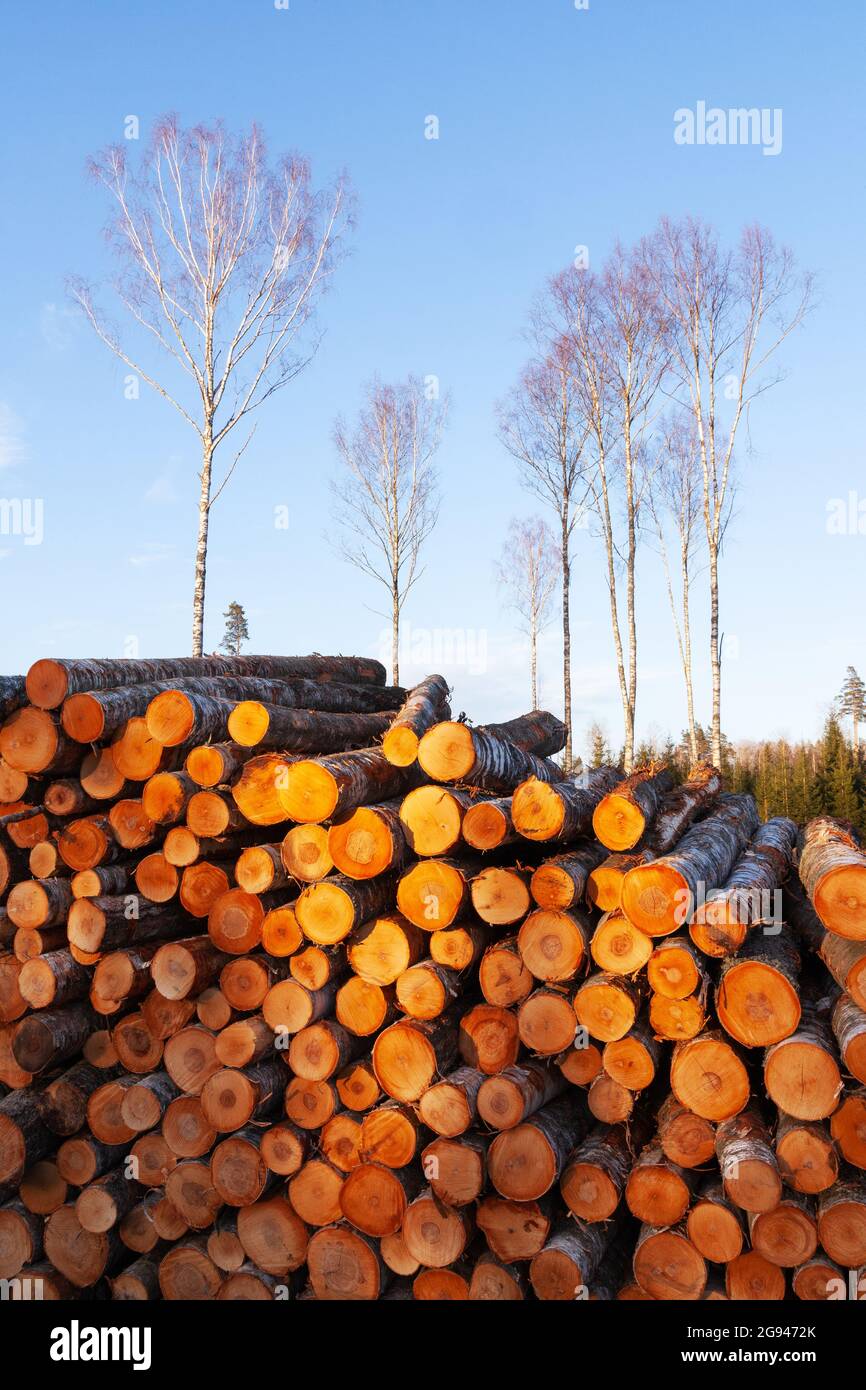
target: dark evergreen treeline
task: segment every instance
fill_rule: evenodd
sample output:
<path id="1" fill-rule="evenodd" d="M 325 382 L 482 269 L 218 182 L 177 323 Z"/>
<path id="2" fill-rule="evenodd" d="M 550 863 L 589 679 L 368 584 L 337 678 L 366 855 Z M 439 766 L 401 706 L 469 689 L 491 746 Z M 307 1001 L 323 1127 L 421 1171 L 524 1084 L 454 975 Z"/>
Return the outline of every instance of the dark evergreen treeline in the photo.
<path id="1" fill-rule="evenodd" d="M 828 814 L 853 823 L 866 836 L 866 769 L 859 749 L 855 752 L 834 713 L 829 716 L 820 740 L 791 743 L 783 740 L 731 743 L 723 737 L 723 770 L 727 790 L 753 793 L 763 820 L 778 814 L 788 816 L 800 824 L 817 815 Z M 643 742 L 635 752 L 636 765 L 656 759 L 668 762 L 681 780 L 686 777 L 691 763 L 688 738 L 685 733 L 679 741 Z M 595 725 L 590 732 L 590 762 L 592 766 L 611 761 L 613 754 L 600 729 Z M 702 729 L 698 729 L 699 757 L 710 757 L 708 740 Z"/>

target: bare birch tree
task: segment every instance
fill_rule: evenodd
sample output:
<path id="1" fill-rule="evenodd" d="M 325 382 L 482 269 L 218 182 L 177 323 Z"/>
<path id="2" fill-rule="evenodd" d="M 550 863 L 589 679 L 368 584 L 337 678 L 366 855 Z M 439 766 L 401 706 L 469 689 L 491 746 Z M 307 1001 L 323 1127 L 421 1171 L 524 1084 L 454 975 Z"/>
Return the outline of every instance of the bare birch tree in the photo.
<path id="1" fill-rule="evenodd" d="M 390 601 L 392 681 L 399 685 L 399 637 L 401 612 L 407 596 L 422 572 L 418 565 L 422 548 L 437 522 L 439 507 L 438 479 L 433 461 L 445 423 L 447 400 L 430 397 L 421 382 L 413 377 L 391 386 L 375 380 L 370 384 L 353 430 L 339 418 L 334 428 L 334 441 L 344 467 L 333 485 L 336 519 L 343 530 L 342 552 L 345 559 L 386 588 Z"/>
<path id="2" fill-rule="evenodd" d="M 645 465 L 647 436 L 653 422 L 656 400 L 668 363 L 667 337 L 641 246 L 627 251 L 617 244 L 599 276 L 569 267 L 555 282 L 559 316 L 591 436 L 587 473 L 593 509 L 599 521 L 605 548 L 612 632 L 624 721 L 624 765 L 627 771 L 633 767 L 637 687 L 636 572 L 641 503 L 649 478 Z M 618 571 L 624 575 L 625 644 L 621 628 Z"/>
<path id="3" fill-rule="evenodd" d="M 497 567 L 497 579 L 509 605 L 518 615 L 530 644 L 530 674 L 532 709 L 538 709 L 537 651 L 538 638 L 551 621 L 552 600 L 557 587 L 561 563 L 555 540 L 548 526 L 539 516 L 524 520 L 512 519 Z"/>
<path id="4" fill-rule="evenodd" d="M 72 293 L 102 342 L 178 412 L 197 434 L 201 450 L 192 632 L 193 655 L 202 653 L 209 521 L 211 510 L 248 445 L 255 426 L 248 418 L 271 396 L 295 378 L 315 352 L 315 343 L 301 347 L 300 336 L 335 265 L 347 219 L 347 193 L 343 181 L 316 193 L 307 161 L 284 155 L 270 165 L 258 127 L 236 139 L 219 124 L 183 129 L 172 115 L 157 122 L 139 165 L 133 169 L 124 145 L 112 146 L 91 161 L 90 171 L 114 201 L 106 235 L 118 269 L 112 286 L 137 335 L 135 346 L 126 346 L 84 281 L 73 282 Z M 244 436 L 219 483 L 214 481 L 215 455 L 241 425 Z M 149 364 L 148 344 L 169 369 Z"/>
<path id="5" fill-rule="evenodd" d="M 769 359 L 802 322 L 811 300 L 812 276 L 797 270 L 791 251 L 778 246 L 769 231 L 756 226 L 745 228 L 735 250 L 722 249 L 715 231 L 699 220 L 688 218 L 679 222 L 663 219 L 654 238 L 649 261 L 662 313 L 669 323 L 673 374 L 677 388 L 693 413 L 697 433 L 702 482 L 702 512 L 707 548 L 710 595 L 710 661 L 712 677 L 711 753 L 714 764 L 722 765 L 721 705 L 721 645 L 719 631 L 719 560 L 728 505 L 732 460 L 737 433 L 754 400 L 780 379 L 780 373 L 766 375 Z"/>
<path id="6" fill-rule="evenodd" d="M 697 433 L 690 417 L 675 413 L 667 418 L 659 430 L 657 446 L 659 453 L 647 498 L 661 555 L 686 692 L 689 748 L 692 764 L 698 763 L 699 755 L 698 727 L 695 720 L 690 602 L 701 513 L 702 486 Z M 679 599 L 676 594 L 668 549 L 668 528 L 674 530 L 679 568 Z"/>
<path id="7" fill-rule="evenodd" d="M 519 463 L 522 483 L 556 515 L 560 558 L 563 648 L 563 699 L 566 740 L 563 762 L 567 772 L 573 766 L 573 741 L 571 673 L 570 594 L 573 532 L 583 516 L 587 492 L 584 452 L 589 432 L 574 377 L 568 344 L 555 320 L 557 306 L 554 281 L 534 307 L 529 334 L 536 350 L 517 385 L 499 409 L 499 433 L 504 446 Z"/>

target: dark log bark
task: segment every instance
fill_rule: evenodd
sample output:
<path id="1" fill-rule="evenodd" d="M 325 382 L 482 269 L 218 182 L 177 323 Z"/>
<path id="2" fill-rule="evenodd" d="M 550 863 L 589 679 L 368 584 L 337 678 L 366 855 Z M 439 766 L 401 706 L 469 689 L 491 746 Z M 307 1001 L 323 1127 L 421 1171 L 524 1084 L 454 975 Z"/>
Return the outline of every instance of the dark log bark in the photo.
<path id="1" fill-rule="evenodd" d="M 44 1122 L 40 1094 L 30 1089 L 13 1090 L 0 1100 L 0 1186 L 19 1182 L 24 1170 L 53 1150 L 56 1144 L 55 1138 Z"/>
<path id="2" fill-rule="evenodd" d="M 726 1195 L 740 1208 L 749 1212 L 762 1212 L 771 1210 L 778 1205 L 782 1192 L 781 1182 L 775 1155 L 770 1144 L 769 1133 L 756 1107 L 751 1106 L 740 1113 L 723 1121 L 717 1129 L 715 1147 Z"/>
<path id="3" fill-rule="evenodd" d="M 715 802 L 722 790 L 721 774 L 707 762 L 692 769 L 687 781 L 667 794 L 657 813 L 646 843 L 641 849 L 649 849 L 655 858 L 669 853 L 674 847 L 698 815 Z"/>
<path id="4" fill-rule="evenodd" d="M 416 760 L 421 736 L 436 723 L 450 719 L 449 690 L 447 683 L 442 675 L 430 675 L 410 690 L 386 732 L 383 741 L 383 751 L 388 761 L 398 766 L 408 766 Z"/>
<path id="5" fill-rule="evenodd" d="M 71 946 L 77 947 L 81 952 L 93 954 L 155 940 L 167 940 L 189 932 L 189 919 L 163 904 L 149 902 L 134 895 L 123 897 L 106 897 L 79 899 L 72 903 L 68 919 L 68 938 Z"/>
<path id="6" fill-rule="evenodd" d="M 55 1065 L 77 1054 L 90 1034 L 100 1026 L 100 1020 L 89 1007 L 81 1003 L 72 1003 L 68 1007 L 52 1010 L 46 1009 L 29 1016 L 19 1024 L 13 1042 L 13 1054 L 21 1067 L 36 1074 L 51 1064 Z"/>
<path id="7" fill-rule="evenodd" d="M 76 962 L 68 950 L 62 949 L 47 952 L 26 962 L 19 978 L 19 990 L 32 1009 L 41 1010 L 51 1006 L 55 1007 L 86 998 L 89 992 L 91 979 L 89 970 Z"/>
<path id="8" fill-rule="evenodd" d="M 388 712 L 368 713 L 335 713 L 286 708 L 257 702 L 246 702 L 234 706 L 227 719 L 225 730 L 229 737 L 243 746 L 305 753 L 341 751 L 347 749 L 369 747 L 387 731 L 391 717 Z M 223 731 L 213 728 L 212 733 L 217 736 Z"/>
<path id="9" fill-rule="evenodd" d="M 724 883 L 758 823 L 757 809 L 753 798 L 748 794 L 724 796 L 716 809 L 684 835 L 675 852 L 634 868 L 626 876 L 623 884 L 622 907 L 630 920 L 651 936 L 667 935 L 689 922 L 699 902 L 708 890 Z"/>
<path id="10" fill-rule="evenodd" d="M 653 764 L 636 770 L 604 796 L 594 810 L 592 824 L 595 835 L 607 849 L 617 852 L 633 849 L 643 837 L 661 809 L 665 797 L 674 786 L 674 777 L 666 767 Z"/>
<path id="11" fill-rule="evenodd" d="M 389 763 L 379 747 L 362 749 L 292 762 L 282 780 L 278 795 L 284 818 L 302 823 L 321 822 L 348 813 L 361 805 L 383 802 L 405 794 L 420 780 L 416 768 L 398 768 Z"/>
<path id="12" fill-rule="evenodd" d="M 478 1093 L 477 1106 L 480 1117 L 491 1129 L 502 1130 L 513 1128 L 566 1090 L 568 1085 L 559 1069 L 541 1061 L 528 1061 L 504 1069 L 495 1075 L 485 1079 Z"/>
<path id="13" fill-rule="evenodd" d="M 82 691 L 102 690 L 143 683 L 154 680 L 173 680 L 180 677 L 221 676 L 254 676 L 270 679 L 311 679 L 317 681 L 345 681 L 364 685 L 385 686 L 385 668 L 373 659 L 313 655 L 307 657 L 243 656 L 173 658 L 144 660 L 118 660 L 42 659 L 29 668 L 26 679 L 27 695 L 31 703 L 45 709 L 56 708 L 69 695 Z"/>
<path id="14" fill-rule="evenodd" d="M 531 777 L 545 783 L 562 781 L 565 775 L 561 767 L 549 760 L 549 754 L 564 747 L 564 726 L 551 715 L 536 712 L 505 724 L 474 728 L 460 722 L 445 722 L 436 725 L 423 736 L 418 749 L 418 762 L 425 773 L 435 781 L 464 783 L 499 795 L 511 792 L 520 783 Z"/>
<path id="15" fill-rule="evenodd" d="M 583 1094 L 572 1092 L 549 1103 L 522 1123 L 497 1135 L 488 1151 L 488 1170 L 492 1184 L 501 1195 L 514 1201 L 531 1201 L 542 1197 L 557 1181 L 573 1148 L 589 1130 L 591 1123 L 590 1113 Z"/>
<path id="16" fill-rule="evenodd" d="M 512 818 L 519 833 L 525 838 L 544 842 L 570 840 L 589 834 L 595 809 L 604 795 L 620 782 L 622 769 L 604 765 L 577 777 L 563 780 L 528 778 L 516 785 L 512 799 Z"/>
<path id="17" fill-rule="evenodd" d="M 25 676 L 0 676 L 0 719 L 5 719 L 17 709 L 26 703 L 27 697 L 25 683 Z"/>
<path id="18" fill-rule="evenodd" d="M 738 860 L 725 883 L 709 892 L 704 902 L 698 905 L 690 930 L 693 938 L 701 949 L 714 956 L 721 956 L 739 949 L 746 937 L 747 929 L 758 923 L 781 923 L 783 919 L 780 889 L 791 869 L 798 828 L 794 822 L 784 817 L 777 817 L 760 826 L 750 844 Z"/>
<path id="19" fill-rule="evenodd" d="M 568 852 L 546 860 L 533 872 L 530 885 L 532 896 L 539 907 L 563 910 L 580 906 L 585 897 L 590 874 L 605 858 L 604 850 L 595 843 L 587 843 Z"/>

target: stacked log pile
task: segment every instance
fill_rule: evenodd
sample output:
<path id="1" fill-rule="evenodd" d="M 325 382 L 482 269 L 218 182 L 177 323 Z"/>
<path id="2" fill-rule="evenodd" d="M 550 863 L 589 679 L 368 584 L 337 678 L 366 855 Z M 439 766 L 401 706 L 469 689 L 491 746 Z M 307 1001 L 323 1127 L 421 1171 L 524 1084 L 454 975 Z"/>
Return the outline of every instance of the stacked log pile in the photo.
<path id="1" fill-rule="evenodd" d="M 409 692 L 386 686 L 383 667 L 365 659 L 246 657 L 146 661 L 41 661 L 0 688 L 0 1279 L 40 1280 L 42 1297 L 136 1299 L 828 1299 L 866 1295 L 866 857 L 852 828 L 822 818 L 799 830 L 783 817 L 761 823 L 752 797 L 725 793 L 717 770 L 700 765 L 679 786 L 666 766 L 567 775 L 555 758 L 565 744 L 562 723 L 542 711 L 478 729 L 451 717 L 446 680 L 433 675 Z"/>

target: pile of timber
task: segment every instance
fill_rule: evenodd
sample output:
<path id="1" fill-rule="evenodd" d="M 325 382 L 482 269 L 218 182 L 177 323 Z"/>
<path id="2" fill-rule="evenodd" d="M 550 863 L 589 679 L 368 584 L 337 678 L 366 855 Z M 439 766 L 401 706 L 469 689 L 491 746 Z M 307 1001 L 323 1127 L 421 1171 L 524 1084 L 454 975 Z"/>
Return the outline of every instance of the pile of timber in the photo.
<path id="1" fill-rule="evenodd" d="M 377 661 L 319 656 L 41 662 L 0 685 L 0 1278 L 39 1282 L 42 1298 L 189 1299 L 834 1299 L 866 1295 L 866 858 L 853 828 L 822 817 L 799 829 L 784 817 L 761 823 L 752 796 L 726 793 L 717 769 L 701 764 L 680 784 L 666 766 L 563 771 L 564 726 L 544 711 L 482 728 L 451 718 L 446 680 L 433 675 L 409 692 L 389 687 Z"/>

